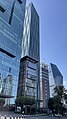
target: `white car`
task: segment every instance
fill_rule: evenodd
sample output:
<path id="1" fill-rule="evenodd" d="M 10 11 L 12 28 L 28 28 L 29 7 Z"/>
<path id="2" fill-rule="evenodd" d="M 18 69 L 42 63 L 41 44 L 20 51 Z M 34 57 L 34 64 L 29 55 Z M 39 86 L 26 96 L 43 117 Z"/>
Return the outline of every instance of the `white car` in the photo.
<path id="1" fill-rule="evenodd" d="M 56 117 L 62 117 L 62 115 L 58 113 L 59 114 L 55 114 Z"/>

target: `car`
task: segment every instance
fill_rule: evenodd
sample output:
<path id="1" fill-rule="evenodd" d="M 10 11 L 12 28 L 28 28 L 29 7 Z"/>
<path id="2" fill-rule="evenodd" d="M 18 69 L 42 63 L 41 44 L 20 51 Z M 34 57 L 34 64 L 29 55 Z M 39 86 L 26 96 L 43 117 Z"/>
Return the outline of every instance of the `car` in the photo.
<path id="1" fill-rule="evenodd" d="M 59 114 L 55 114 L 55 117 L 62 117 L 62 115 L 58 113 Z"/>

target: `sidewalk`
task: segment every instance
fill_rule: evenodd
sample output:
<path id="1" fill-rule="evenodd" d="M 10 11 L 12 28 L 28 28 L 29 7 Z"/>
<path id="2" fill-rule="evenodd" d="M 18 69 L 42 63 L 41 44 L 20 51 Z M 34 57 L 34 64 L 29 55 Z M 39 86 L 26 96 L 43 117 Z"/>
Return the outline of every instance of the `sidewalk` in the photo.
<path id="1" fill-rule="evenodd" d="M 9 116 L 15 117 L 19 117 L 23 115 L 21 114 L 15 113 L 11 111 L 0 111 L 0 115 L 3 116 L 7 115 L 5 116 L 7 117 L 11 117 Z"/>
<path id="2" fill-rule="evenodd" d="M 0 115 L 3 117 L 5 117 L 6 114 L 6 117 L 11 117 L 9 116 L 14 117 L 23 117 L 23 115 L 21 114 L 16 113 L 9 111 L 0 111 Z M 38 117 L 43 116 L 47 116 L 44 114 L 37 114 L 33 115 L 24 115 L 24 118 L 35 117 L 37 117 L 40 116 Z"/>

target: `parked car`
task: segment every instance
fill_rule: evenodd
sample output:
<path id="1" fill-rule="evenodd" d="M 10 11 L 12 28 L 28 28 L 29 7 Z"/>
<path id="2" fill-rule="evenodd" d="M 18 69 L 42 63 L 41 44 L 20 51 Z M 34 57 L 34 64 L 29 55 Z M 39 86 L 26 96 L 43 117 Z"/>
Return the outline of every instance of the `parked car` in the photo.
<path id="1" fill-rule="evenodd" d="M 62 117 L 62 115 L 58 113 L 59 114 L 55 114 L 55 117 Z"/>

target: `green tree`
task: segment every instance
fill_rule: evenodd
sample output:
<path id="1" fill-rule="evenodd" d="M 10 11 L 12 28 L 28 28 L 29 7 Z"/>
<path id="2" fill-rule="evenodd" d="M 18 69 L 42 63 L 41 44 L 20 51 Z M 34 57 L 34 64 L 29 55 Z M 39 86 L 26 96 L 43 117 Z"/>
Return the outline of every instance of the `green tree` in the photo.
<path id="1" fill-rule="evenodd" d="M 24 106 L 25 108 L 25 112 L 27 112 L 27 107 L 28 105 L 31 109 L 31 106 L 35 104 L 35 98 L 24 96 L 26 97 L 22 96 L 20 96 L 16 98 L 15 102 L 16 106 L 20 106 L 21 107 L 21 111 L 22 111 Z"/>
<path id="2" fill-rule="evenodd" d="M 54 98 L 50 98 L 48 102 L 48 106 L 49 108 L 52 112 L 53 114 L 54 110 Z"/>
<path id="3" fill-rule="evenodd" d="M 65 89 L 64 86 L 56 86 L 54 89 L 53 97 L 54 96 L 56 96 L 60 98 L 61 100 L 63 98 Z"/>
<path id="4" fill-rule="evenodd" d="M 5 100 L 1 98 L 0 99 L 0 107 L 3 107 L 4 103 L 5 105 Z"/>
<path id="5" fill-rule="evenodd" d="M 56 113 L 63 113 L 63 108 L 64 110 L 63 103 L 63 102 L 65 94 L 65 92 L 64 94 L 65 90 L 64 86 L 57 86 L 54 88 L 53 99 L 50 99 L 48 103 L 48 107 L 52 110 L 52 113 L 54 109 Z"/>
<path id="6" fill-rule="evenodd" d="M 35 98 L 26 97 L 22 96 L 18 97 L 17 97 L 15 101 L 15 103 L 19 106 L 20 106 L 23 105 L 21 106 L 26 105 L 31 105 L 35 104 Z"/>
<path id="7" fill-rule="evenodd" d="M 63 101 L 62 103 L 64 95 L 64 90 L 65 90 L 64 86 L 56 86 L 54 89 L 54 94 L 53 92 L 54 100 L 54 107 L 57 113 L 62 113 L 63 105 Z"/>

